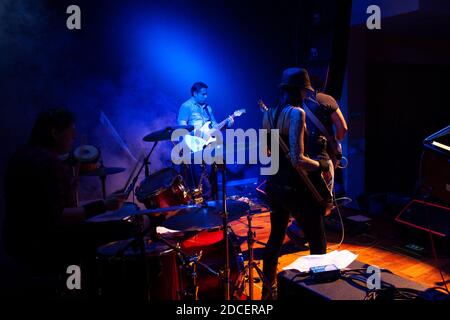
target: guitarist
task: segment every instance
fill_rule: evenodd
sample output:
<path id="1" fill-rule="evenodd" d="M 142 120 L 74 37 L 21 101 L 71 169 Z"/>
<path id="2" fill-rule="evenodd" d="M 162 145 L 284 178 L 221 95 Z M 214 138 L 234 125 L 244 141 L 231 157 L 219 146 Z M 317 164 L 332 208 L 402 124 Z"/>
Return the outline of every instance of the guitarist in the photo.
<path id="1" fill-rule="evenodd" d="M 277 174 L 268 177 L 265 191 L 271 208 L 270 218 L 271 224 L 271 233 L 264 254 L 263 272 L 270 284 L 273 292 L 276 288 L 275 283 L 279 253 L 284 240 L 290 215 L 294 217 L 302 227 L 308 240 L 311 254 L 326 254 L 326 238 L 323 219 L 326 209 L 320 205 L 308 190 L 296 169 L 298 167 L 307 172 L 318 174 L 329 171 L 331 163 L 327 154 L 325 141 L 319 140 L 310 140 L 306 130 L 305 112 L 301 107 L 308 91 L 313 91 L 306 69 L 296 68 L 288 68 L 283 72 L 278 106 L 268 109 L 263 118 L 263 126 L 266 130 L 270 128 L 279 129 L 280 136 L 289 148 L 290 160 L 281 152 L 279 158 L 279 170 Z M 268 291 L 265 287 L 263 293 L 263 299 L 271 298 Z"/>
<path id="2" fill-rule="evenodd" d="M 191 88 L 191 97 L 180 106 L 177 119 L 178 125 L 190 125 L 194 126 L 194 135 L 207 121 L 211 121 L 213 127 L 217 125 L 217 122 L 214 117 L 212 107 L 207 102 L 208 91 L 207 93 L 208 86 L 202 82 L 195 82 Z M 185 178 L 188 183 L 190 188 L 197 188 L 201 184 L 203 191 L 203 198 L 211 198 L 212 194 L 212 187 L 208 177 L 207 170 L 202 170 L 200 165 L 191 164 L 189 169 L 185 173 Z M 227 120 L 227 127 L 231 127 L 234 122 L 234 118 L 230 117 Z"/>
<path id="3" fill-rule="evenodd" d="M 207 91 L 208 87 L 205 83 L 201 82 L 197 82 L 192 85 L 191 90 L 191 97 L 181 105 L 178 115 L 178 120 L 177 118 L 178 125 L 193 125 L 196 130 L 202 127 L 207 121 L 211 121 L 211 125 L 213 126 L 217 125 L 211 106 L 207 104 Z M 229 117 L 227 125 L 230 127 L 232 126 L 234 121 L 232 117 Z"/>
<path id="4" fill-rule="evenodd" d="M 343 183 L 343 171 L 339 164 L 342 158 L 342 150 L 340 144 L 348 130 L 347 124 L 345 119 L 336 100 L 331 96 L 322 92 L 323 82 L 320 77 L 310 73 L 314 91 L 306 90 L 306 97 L 304 100 L 304 109 L 306 113 L 306 124 L 309 137 L 316 137 L 324 136 L 327 140 L 327 152 L 334 165 L 334 189 L 337 196 L 345 194 Z M 304 243 L 304 237 L 303 233 L 295 221 L 288 227 L 287 234 L 294 242 L 300 243 Z"/>

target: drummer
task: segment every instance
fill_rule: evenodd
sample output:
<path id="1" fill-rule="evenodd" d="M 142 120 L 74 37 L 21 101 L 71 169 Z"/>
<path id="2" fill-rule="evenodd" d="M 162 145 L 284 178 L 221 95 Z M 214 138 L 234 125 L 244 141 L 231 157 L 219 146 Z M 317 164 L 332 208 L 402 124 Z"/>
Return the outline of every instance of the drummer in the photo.
<path id="1" fill-rule="evenodd" d="M 52 109 L 39 114 L 33 127 L 27 144 L 14 153 L 8 164 L 5 176 L 5 192 L 6 214 L 3 233 L 5 246 L 8 254 L 16 260 L 26 266 L 32 275 L 45 277 L 66 271 L 69 264 L 79 264 L 79 259 L 85 255 L 90 239 L 77 228 L 87 219 L 110 210 L 116 210 L 122 207 L 125 198 L 123 194 L 117 193 L 110 195 L 106 199 L 89 203 L 83 206 L 77 206 L 74 195 L 76 187 L 75 179 L 71 177 L 69 167 L 59 160 L 59 156 L 67 153 L 71 150 L 75 137 L 75 121 L 72 113 L 64 109 Z"/>

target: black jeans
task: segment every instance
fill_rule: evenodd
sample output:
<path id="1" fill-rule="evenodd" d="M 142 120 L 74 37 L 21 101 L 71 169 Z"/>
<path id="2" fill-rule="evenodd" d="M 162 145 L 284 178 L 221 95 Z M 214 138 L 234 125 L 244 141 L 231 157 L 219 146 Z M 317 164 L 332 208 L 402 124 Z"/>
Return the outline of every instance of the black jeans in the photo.
<path id="1" fill-rule="evenodd" d="M 271 208 L 270 218 L 271 226 L 271 230 L 268 242 L 264 252 L 263 269 L 263 273 L 271 285 L 275 284 L 275 279 L 277 272 L 278 259 L 285 235 L 290 216 L 291 215 L 297 220 L 298 224 L 302 227 L 309 242 L 310 254 L 325 254 L 327 245 L 323 218 L 325 213 L 325 209 L 318 205 L 312 197 L 304 191 L 296 191 L 287 189 L 268 182 L 266 189 L 269 204 Z"/>

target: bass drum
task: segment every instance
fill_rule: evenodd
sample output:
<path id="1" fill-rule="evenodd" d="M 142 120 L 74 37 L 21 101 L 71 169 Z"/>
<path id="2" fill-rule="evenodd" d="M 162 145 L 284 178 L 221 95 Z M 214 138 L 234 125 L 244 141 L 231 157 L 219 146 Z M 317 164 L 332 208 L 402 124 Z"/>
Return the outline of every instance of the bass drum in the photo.
<path id="1" fill-rule="evenodd" d="M 212 269 L 217 272 L 225 269 L 225 244 L 223 240 L 223 230 L 217 227 L 216 229 L 204 230 L 182 242 L 181 248 L 190 255 L 202 252 L 200 261 Z M 198 296 L 199 300 L 224 300 L 225 296 L 225 288 L 222 279 L 208 271 L 203 267 L 199 265 L 197 269 Z M 237 280 L 240 273 L 244 268 L 244 261 L 240 245 L 236 236 L 232 230 L 228 233 L 229 241 L 230 275 L 230 296 L 232 296 L 236 288 L 233 287 Z M 189 278 L 185 275 L 183 281 L 185 283 L 189 283 Z"/>
<path id="2" fill-rule="evenodd" d="M 115 299 L 139 301 L 154 300 L 180 300 L 181 293 L 177 253 L 164 244 L 153 242 L 149 239 L 145 239 L 145 263 L 142 257 L 142 252 L 139 245 L 132 239 L 110 243 L 97 249 L 98 278 L 100 297 L 107 299 Z"/>

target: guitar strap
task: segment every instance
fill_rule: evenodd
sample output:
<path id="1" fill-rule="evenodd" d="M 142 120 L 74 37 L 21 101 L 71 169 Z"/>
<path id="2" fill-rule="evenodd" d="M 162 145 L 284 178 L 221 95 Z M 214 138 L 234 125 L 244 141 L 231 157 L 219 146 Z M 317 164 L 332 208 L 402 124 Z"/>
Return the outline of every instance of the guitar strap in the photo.
<path id="1" fill-rule="evenodd" d="M 303 107 L 307 116 L 308 116 L 317 128 L 324 134 L 328 141 L 330 141 L 332 138 L 328 131 L 322 123 L 308 107 L 304 103 Z"/>
<path id="2" fill-rule="evenodd" d="M 208 117 L 209 121 L 211 121 L 212 123 L 211 115 L 208 109 L 208 105 L 206 104 L 207 105 L 203 106 L 203 108 L 205 111 Z"/>
<path id="3" fill-rule="evenodd" d="M 272 118 L 272 114 L 269 110 L 269 112 L 267 112 L 269 124 L 269 138 L 270 140 L 270 131 L 271 129 L 275 129 L 277 127 L 273 124 L 277 124 L 282 110 L 283 109 L 279 106 L 277 106 L 277 108 L 275 112 L 275 122 Z M 288 161 L 290 162 L 290 154 L 289 156 L 290 150 L 288 149 L 284 150 L 283 150 Z M 278 139 L 283 140 L 280 134 Z M 289 109 L 289 114 L 292 110 L 292 106 L 290 111 Z M 269 144 L 269 146 L 271 142 L 269 140 Z M 284 143 L 286 146 L 288 145 Z"/>

